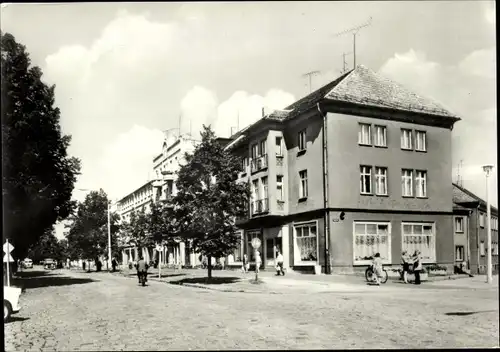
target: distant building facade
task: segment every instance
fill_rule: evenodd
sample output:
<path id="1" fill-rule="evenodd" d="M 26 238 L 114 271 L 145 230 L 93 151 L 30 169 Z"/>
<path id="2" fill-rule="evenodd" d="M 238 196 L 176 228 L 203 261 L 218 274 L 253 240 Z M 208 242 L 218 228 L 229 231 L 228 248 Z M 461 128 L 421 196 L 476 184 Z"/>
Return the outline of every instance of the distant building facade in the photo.
<path id="1" fill-rule="evenodd" d="M 457 184 L 453 184 L 454 237 L 455 241 L 455 259 L 457 267 L 462 264 L 470 270 L 472 274 L 485 274 L 486 272 L 488 246 L 487 239 L 487 206 L 486 202 L 465 188 Z M 491 229 L 491 242 L 492 268 L 494 273 L 498 273 L 499 266 L 498 255 L 498 209 L 494 207 L 490 207 L 491 217 L 490 223 Z"/>

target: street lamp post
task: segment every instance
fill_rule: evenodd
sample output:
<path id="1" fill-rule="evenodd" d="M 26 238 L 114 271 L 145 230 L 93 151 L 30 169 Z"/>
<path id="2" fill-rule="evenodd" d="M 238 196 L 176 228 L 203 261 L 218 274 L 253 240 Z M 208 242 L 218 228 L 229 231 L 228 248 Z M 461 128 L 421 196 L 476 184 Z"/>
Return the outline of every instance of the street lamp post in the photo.
<path id="1" fill-rule="evenodd" d="M 486 176 L 486 191 L 487 213 L 487 283 L 491 284 L 493 280 L 492 279 L 492 259 L 491 252 L 492 248 L 491 241 L 491 212 L 490 208 L 489 189 L 489 177 L 493 169 L 493 165 L 484 165 L 483 170 Z"/>
<path id="2" fill-rule="evenodd" d="M 111 203 L 109 203 L 108 206 L 107 218 L 108 222 L 108 264 L 108 271 L 110 270 L 112 265 L 111 258 L 111 230 L 110 213 Z"/>

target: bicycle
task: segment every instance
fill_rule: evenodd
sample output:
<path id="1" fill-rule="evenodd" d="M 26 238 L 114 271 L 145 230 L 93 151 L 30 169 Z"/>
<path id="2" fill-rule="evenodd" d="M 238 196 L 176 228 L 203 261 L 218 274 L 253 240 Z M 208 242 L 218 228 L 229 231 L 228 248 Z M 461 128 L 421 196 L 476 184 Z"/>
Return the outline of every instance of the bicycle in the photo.
<path id="1" fill-rule="evenodd" d="M 367 282 L 375 282 L 376 280 L 375 274 L 371 265 L 366 269 L 365 274 L 365 278 Z M 380 282 L 385 284 L 386 283 L 388 279 L 388 275 L 387 271 L 383 268 L 382 269 L 382 277 L 380 278 Z"/>

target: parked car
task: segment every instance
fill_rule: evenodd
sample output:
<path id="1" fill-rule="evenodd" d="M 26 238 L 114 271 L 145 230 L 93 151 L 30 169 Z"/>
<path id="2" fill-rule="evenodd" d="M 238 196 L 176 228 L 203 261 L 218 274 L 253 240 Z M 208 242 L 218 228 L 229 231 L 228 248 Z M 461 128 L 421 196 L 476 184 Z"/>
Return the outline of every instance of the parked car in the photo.
<path id="1" fill-rule="evenodd" d="M 33 261 L 31 259 L 27 258 L 22 262 L 23 269 L 24 268 L 33 268 Z"/>
<path id="2" fill-rule="evenodd" d="M 57 269 L 56 268 L 57 262 L 55 260 L 51 259 L 45 259 L 44 262 L 44 269 L 49 270 Z"/>
<path id="3" fill-rule="evenodd" d="M 18 313 L 21 309 L 19 305 L 19 299 L 22 291 L 21 288 L 14 287 L 4 286 L 4 322 L 8 322 L 12 314 Z"/>

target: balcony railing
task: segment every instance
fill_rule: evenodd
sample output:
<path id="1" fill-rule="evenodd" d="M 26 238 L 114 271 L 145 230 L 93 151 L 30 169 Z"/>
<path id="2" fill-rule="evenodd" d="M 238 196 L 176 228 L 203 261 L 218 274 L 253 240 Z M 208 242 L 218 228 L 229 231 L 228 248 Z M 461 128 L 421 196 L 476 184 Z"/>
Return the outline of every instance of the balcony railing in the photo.
<path id="1" fill-rule="evenodd" d="M 261 156 L 260 156 L 255 159 L 254 158 L 251 162 L 251 172 L 253 173 L 259 171 L 268 167 L 268 156 L 269 155 L 265 154 Z"/>
<path id="2" fill-rule="evenodd" d="M 269 209 L 268 198 L 264 198 L 262 199 L 253 201 L 251 204 L 251 214 L 252 216 L 269 212 Z"/>

